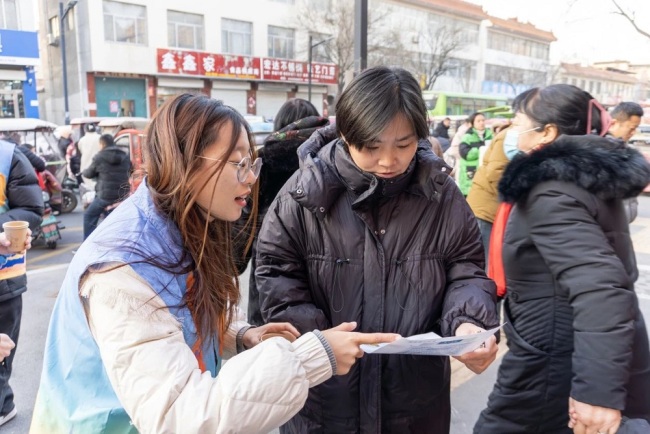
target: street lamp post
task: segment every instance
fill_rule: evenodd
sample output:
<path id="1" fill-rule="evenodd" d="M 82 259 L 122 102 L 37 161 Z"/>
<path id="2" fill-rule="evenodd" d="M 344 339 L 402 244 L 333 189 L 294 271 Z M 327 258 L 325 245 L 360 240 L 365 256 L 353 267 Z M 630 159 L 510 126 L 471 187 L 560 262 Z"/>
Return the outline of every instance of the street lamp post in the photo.
<path id="1" fill-rule="evenodd" d="M 313 36 L 310 35 L 309 38 L 308 62 L 308 100 L 311 104 L 312 82 L 312 52 L 314 48 L 331 40 L 335 38 L 333 36 L 313 44 Z"/>
<path id="2" fill-rule="evenodd" d="M 65 39 L 65 29 L 64 22 L 67 15 L 73 7 L 77 4 L 77 0 L 69 0 L 64 9 L 63 2 L 59 1 L 59 30 L 61 41 L 62 72 L 63 78 L 64 107 L 65 111 L 65 125 L 70 125 L 70 119 L 68 95 L 67 72 L 66 50 Z"/>

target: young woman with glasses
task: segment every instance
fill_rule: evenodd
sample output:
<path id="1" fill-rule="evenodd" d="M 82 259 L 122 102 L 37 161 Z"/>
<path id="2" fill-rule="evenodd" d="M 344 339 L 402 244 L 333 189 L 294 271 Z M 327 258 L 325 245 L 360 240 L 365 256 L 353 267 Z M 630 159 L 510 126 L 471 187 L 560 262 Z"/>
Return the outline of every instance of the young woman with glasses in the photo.
<path id="1" fill-rule="evenodd" d="M 397 335 L 352 333 L 354 322 L 321 332 L 315 329 L 302 335 L 289 323 L 275 323 L 251 329 L 237 308 L 240 295 L 231 249 L 230 223 L 238 219 L 251 194 L 255 205 L 254 184 L 263 162 L 255 157 L 250 129 L 237 111 L 205 96 L 184 94 L 172 99 L 158 110 L 147 132 L 144 155 L 146 177 L 136 192 L 118 207 L 82 245 L 70 265 L 54 309 L 48 333 L 41 381 L 31 429 L 31 433 L 107 432 L 116 433 L 144 433 L 267 432 L 285 422 L 303 406 L 309 389 L 335 375 L 344 375 L 362 354 L 359 344 L 394 340 Z M 277 337 L 262 341 L 262 336 L 268 333 L 284 334 L 288 339 Z M 223 366 L 223 358 L 232 358 Z"/>

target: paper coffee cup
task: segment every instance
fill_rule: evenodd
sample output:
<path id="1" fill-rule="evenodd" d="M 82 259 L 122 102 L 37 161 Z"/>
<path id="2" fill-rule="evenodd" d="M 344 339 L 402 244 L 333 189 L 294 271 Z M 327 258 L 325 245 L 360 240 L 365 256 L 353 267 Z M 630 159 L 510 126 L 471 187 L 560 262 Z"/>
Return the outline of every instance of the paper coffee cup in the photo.
<path id="1" fill-rule="evenodd" d="M 29 223 L 25 221 L 11 221 L 3 224 L 2 226 L 6 237 L 11 243 L 7 250 L 12 252 L 17 253 L 21 252 L 25 250 L 25 242 L 29 225 Z"/>
<path id="2" fill-rule="evenodd" d="M 292 334 L 288 332 L 284 331 L 285 332 L 273 332 L 265 333 L 260 337 L 260 341 L 264 341 L 271 338 L 278 337 L 284 338 L 290 342 L 294 342 L 297 338 Z"/>

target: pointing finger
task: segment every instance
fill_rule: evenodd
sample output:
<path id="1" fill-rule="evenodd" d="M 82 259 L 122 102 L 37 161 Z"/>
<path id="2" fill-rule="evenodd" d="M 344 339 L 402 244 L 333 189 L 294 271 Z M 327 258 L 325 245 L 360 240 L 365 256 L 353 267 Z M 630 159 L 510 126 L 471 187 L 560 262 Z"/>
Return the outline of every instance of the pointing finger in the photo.
<path id="1" fill-rule="evenodd" d="M 355 337 L 355 341 L 359 344 L 372 344 L 392 342 L 402 337 L 398 334 L 390 333 L 357 333 Z"/>

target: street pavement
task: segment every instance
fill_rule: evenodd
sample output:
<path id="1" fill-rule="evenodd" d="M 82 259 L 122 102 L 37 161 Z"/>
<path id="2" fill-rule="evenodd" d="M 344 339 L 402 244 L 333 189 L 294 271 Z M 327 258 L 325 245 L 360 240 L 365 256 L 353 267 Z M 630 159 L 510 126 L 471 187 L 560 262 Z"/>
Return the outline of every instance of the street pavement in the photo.
<path id="1" fill-rule="evenodd" d="M 66 227 L 62 232 L 62 238 L 56 250 L 51 250 L 37 243 L 29 253 L 28 264 L 28 292 L 22 297 L 24 306 L 21 335 L 14 364 L 14 371 L 10 382 L 14 390 L 18 414 L 16 418 L 0 428 L 2 434 L 22 434 L 28 432 L 42 366 L 42 354 L 50 315 L 58 291 L 74 251 L 82 241 L 82 212 L 79 207 L 75 212 L 60 217 Z M 475 375 L 457 362 L 452 363 L 452 434 L 469 434 L 480 412 L 484 407 L 495 380 L 499 362 L 499 358 L 487 371 L 480 375 Z M 650 318 L 650 196 L 640 198 L 639 216 L 631 227 L 640 274 L 636 287 L 642 310 L 646 318 Z M 242 309 L 246 307 L 248 284 L 248 277 L 243 275 L 241 282 L 243 301 Z M 506 351 L 504 346 L 499 353 Z"/>

